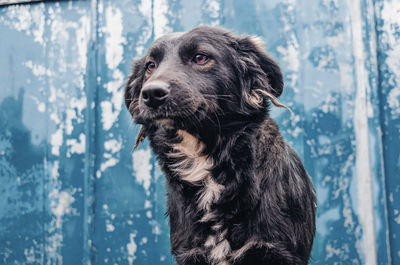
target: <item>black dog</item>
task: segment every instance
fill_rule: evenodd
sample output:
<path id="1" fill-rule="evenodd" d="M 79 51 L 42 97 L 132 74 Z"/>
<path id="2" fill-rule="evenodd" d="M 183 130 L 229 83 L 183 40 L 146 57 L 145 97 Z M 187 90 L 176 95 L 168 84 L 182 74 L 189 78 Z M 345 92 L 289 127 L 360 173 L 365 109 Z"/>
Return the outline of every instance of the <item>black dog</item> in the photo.
<path id="1" fill-rule="evenodd" d="M 308 264 L 315 231 L 315 215 L 316 199 L 312 184 L 298 156 L 285 142 L 278 131 L 278 127 L 268 114 L 270 102 L 283 107 L 276 98 L 283 92 L 283 78 L 279 67 L 263 50 L 262 44 L 254 37 L 236 36 L 223 29 L 210 27 L 198 27 L 187 33 L 175 33 L 162 37 L 154 42 L 145 57 L 136 61 L 125 91 L 126 104 L 136 123 L 143 125 L 138 137 L 138 143 L 147 136 L 167 179 L 168 213 L 170 220 L 172 253 L 176 256 L 177 264 L 211 264 L 215 265 L 252 264 Z"/>

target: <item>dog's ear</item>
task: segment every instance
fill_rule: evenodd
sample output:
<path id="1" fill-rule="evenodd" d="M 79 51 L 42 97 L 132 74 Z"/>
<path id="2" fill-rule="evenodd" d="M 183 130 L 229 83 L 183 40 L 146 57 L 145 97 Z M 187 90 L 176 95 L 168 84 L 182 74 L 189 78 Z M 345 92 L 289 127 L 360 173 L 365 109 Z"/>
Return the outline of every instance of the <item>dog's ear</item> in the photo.
<path id="1" fill-rule="evenodd" d="M 283 78 L 280 68 L 276 62 L 265 53 L 263 43 L 261 39 L 257 37 L 243 36 L 237 38 L 238 46 L 241 62 L 241 73 L 247 80 L 243 85 L 242 92 L 246 102 L 255 107 L 262 105 L 263 99 L 266 97 L 270 99 L 274 105 L 281 107 L 285 107 L 276 99 L 282 94 L 284 85 Z"/>
<path id="2" fill-rule="evenodd" d="M 135 119 L 139 111 L 138 106 L 138 101 L 140 93 L 141 88 L 143 84 L 145 67 L 144 68 L 145 62 L 145 57 L 135 60 L 133 64 L 132 71 L 130 75 L 124 91 L 125 104 L 131 114 Z M 136 149 L 141 142 L 145 139 L 146 135 L 144 126 L 142 126 L 137 136 L 136 143 L 132 150 L 132 153 Z"/>
<path id="3" fill-rule="evenodd" d="M 133 114 L 135 113 L 136 105 L 138 104 L 131 104 L 132 102 L 136 102 L 139 96 L 141 87 L 143 82 L 144 68 L 145 57 L 142 58 L 136 59 L 133 64 L 132 70 L 125 88 L 124 94 L 125 104 L 129 111 Z"/>

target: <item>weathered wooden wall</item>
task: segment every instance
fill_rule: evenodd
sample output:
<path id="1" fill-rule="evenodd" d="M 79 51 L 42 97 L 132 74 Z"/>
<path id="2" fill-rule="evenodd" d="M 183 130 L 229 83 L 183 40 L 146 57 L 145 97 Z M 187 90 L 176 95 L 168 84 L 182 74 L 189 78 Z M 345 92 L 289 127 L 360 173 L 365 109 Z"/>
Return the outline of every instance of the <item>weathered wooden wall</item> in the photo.
<path id="1" fill-rule="evenodd" d="M 266 41 L 266 49 L 281 65 L 285 74 L 286 88 L 281 100 L 295 111 L 294 117 L 281 110 L 272 111 L 284 135 L 301 156 L 315 185 L 319 201 L 317 229 L 311 264 L 400 264 L 400 107 L 400 2 L 396 0 L 239 0 L 193 0 L 189 1 L 163 0 L 81 0 L 12 5 L 0 8 L 0 264 L 174 264 L 169 252 L 168 225 L 164 216 L 165 206 L 164 178 L 146 141 L 135 153 L 130 151 L 139 128 L 133 124 L 123 105 L 122 91 L 133 58 L 142 55 L 154 39 L 168 32 L 188 30 L 199 24 L 219 25 L 240 33 L 259 35 Z"/>

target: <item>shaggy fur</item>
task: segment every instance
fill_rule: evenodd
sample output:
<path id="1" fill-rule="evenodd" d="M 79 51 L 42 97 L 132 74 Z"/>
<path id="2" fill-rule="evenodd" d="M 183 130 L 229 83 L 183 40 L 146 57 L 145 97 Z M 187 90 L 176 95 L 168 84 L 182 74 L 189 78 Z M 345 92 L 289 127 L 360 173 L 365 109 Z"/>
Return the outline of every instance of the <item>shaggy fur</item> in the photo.
<path id="1" fill-rule="evenodd" d="M 132 73 L 126 86 L 125 95 L 126 104 L 136 123 L 143 125 L 139 138 L 147 137 L 167 178 L 168 212 L 170 222 L 172 251 L 179 265 L 210 264 L 215 265 L 308 264 L 315 231 L 316 198 L 310 179 L 295 151 L 285 143 L 279 132 L 278 127 L 268 114 L 270 102 L 282 107 L 277 99 L 283 91 L 283 80 L 279 66 L 265 53 L 258 39 L 246 36 L 236 36 L 221 28 L 199 27 L 185 33 L 176 33 L 164 36 L 154 42 L 144 57 L 135 61 Z"/>

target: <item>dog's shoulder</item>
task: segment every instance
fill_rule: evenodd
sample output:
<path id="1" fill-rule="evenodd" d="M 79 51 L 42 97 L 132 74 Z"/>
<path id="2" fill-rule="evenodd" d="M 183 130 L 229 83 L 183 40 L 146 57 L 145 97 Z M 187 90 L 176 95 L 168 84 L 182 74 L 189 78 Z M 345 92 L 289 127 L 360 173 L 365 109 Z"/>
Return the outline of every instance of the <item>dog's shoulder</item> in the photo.
<path id="1" fill-rule="evenodd" d="M 256 143 L 255 152 L 257 158 L 263 160 L 259 162 L 267 162 L 263 159 L 268 159 L 277 158 L 284 154 L 286 148 L 286 144 L 283 138 L 280 133 L 279 128 L 275 121 L 271 118 L 267 117 L 263 123 L 259 127 L 255 135 L 256 139 L 252 142 Z"/>

